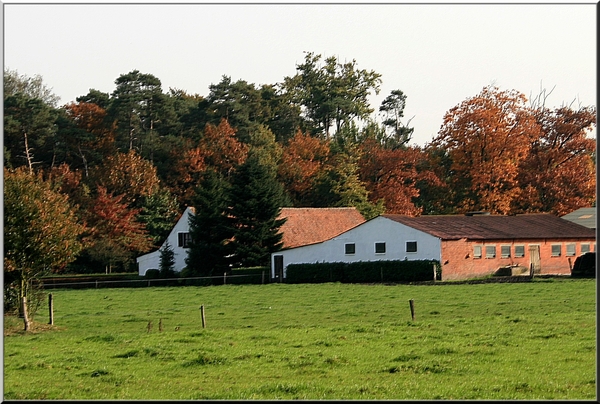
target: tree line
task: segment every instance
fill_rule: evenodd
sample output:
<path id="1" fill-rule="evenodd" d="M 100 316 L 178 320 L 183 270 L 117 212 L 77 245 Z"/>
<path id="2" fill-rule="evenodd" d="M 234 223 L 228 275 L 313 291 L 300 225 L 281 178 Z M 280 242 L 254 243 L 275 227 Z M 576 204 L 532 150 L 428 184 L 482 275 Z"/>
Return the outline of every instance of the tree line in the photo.
<path id="1" fill-rule="evenodd" d="M 117 77 L 112 94 L 93 89 L 62 107 L 40 76 L 28 77 L 7 69 L 4 75 L 5 272 L 74 272 L 135 271 L 135 257 L 160 246 L 186 205 L 196 207 L 199 222 L 194 231 L 201 257 L 235 257 L 213 265 L 252 265 L 263 263 L 268 252 L 278 245 L 276 216 L 281 206 L 316 207 L 354 206 L 368 219 L 384 212 L 411 215 L 457 214 L 478 209 L 501 214 L 548 212 L 560 215 L 595 203 L 595 140 L 587 137 L 596 125 L 596 108 L 570 104 L 554 108 L 545 107 L 546 91 L 529 101 L 521 92 L 490 86 L 446 111 L 438 135 L 424 147 L 409 144 L 414 130 L 404 116 L 407 97 L 401 90 L 393 90 L 375 111 L 367 97 L 380 92 L 381 74 L 358 67 L 356 60 L 345 62 L 308 52 L 293 74 L 278 83 L 257 85 L 225 76 L 204 95 L 190 94 L 181 89 L 164 90 L 158 77 L 135 70 Z"/>

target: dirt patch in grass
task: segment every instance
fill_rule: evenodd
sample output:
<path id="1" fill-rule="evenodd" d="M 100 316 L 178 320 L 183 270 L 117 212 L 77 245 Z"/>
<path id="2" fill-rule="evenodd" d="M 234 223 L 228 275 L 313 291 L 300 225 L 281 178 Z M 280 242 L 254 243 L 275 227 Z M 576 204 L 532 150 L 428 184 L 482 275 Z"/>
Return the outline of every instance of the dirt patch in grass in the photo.
<path id="1" fill-rule="evenodd" d="M 36 321 L 30 322 L 30 326 L 28 331 L 24 331 L 24 326 L 23 319 L 16 316 L 12 316 L 4 315 L 4 325 L 3 334 L 5 337 L 10 336 L 30 334 L 37 334 L 50 331 L 63 330 L 65 327 L 60 327 L 53 325 L 37 322 Z"/>

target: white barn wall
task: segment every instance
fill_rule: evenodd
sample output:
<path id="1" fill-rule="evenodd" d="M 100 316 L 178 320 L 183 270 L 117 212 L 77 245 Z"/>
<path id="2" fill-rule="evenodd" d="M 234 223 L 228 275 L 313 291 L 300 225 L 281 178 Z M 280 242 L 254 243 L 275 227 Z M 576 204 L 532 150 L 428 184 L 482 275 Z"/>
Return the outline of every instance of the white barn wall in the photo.
<path id="1" fill-rule="evenodd" d="M 175 257 L 174 271 L 179 272 L 186 266 L 185 259 L 187 256 L 187 248 L 178 247 L 178 233 L 189 233 L 189 215 L 193 215 L 191 208 L 187 207 L 182 215 L 171 231 L 167 239 L 174 252 L 174 259 Z M 139 275 L 143 277 L 148 269 L 159 269 L 160 259 L 160 251 L 155 251 L 139 257 L 137 259 Z M 166 240 L 161 247 L 165 246 Z"/>
<path id="2" fill-rule="evenodd" d="M 271 276 L 275 278 L 274 256 L 279 255 L 283 256 L 284 277 L 286 277 L 287 266 L 292 263 L 347 262 L 387 260 L 441 260 L 441 242 L 438 238 L 389 219 L 379 216 L 324 242 L 280 251 L 271 255 Z M 406 253 L 406 241 L 417 241 L 417 253 Z M 386 242 L 386 252 L 382 254 L 375 254 L 375 246 L 376 242 Z M 347 243 L 355 243 L 355 254 L 345 255 L 345 247 Z"/>

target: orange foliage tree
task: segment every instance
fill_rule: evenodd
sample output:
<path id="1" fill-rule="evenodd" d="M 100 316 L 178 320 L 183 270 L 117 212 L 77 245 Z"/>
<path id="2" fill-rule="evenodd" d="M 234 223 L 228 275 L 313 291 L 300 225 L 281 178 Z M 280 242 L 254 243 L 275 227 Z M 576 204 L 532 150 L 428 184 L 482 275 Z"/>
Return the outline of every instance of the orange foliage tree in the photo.
<path id="1" fill-rule="evenodd" d="M 533 113 L 541 129 L 540 137 L 532 141 L 529 155 L 522 164 L 519 177 L 523 190 L 523 195 L 515 204 L 514 211 L 519 212 L 551 212 L 558 215 L 563 215 L 582 207 L 592 206 L 595 202 L 596 184 L 594 155 L 596 148 L 595 139 L 587 137 L 592 128 L 596 126 L 596 109 L 592 107 L 584 107 L 574 110 L 564 106 L 553 110 L 542 107 L 534 109 Z"/>
<path id="2" fill-rule="evenodd" d="M 97 183 L 108 189 L 110 193 L 117 195 L 123 195 L 124 202 L 132 207 L 140 197 L 149 196 L 156 192 L 159 186 L 159 180 L 157 176 L 155 167 L 151 162 L 141 157 L 135 150 L 131 150 L 126 153 L 118 153 L 105 159 L 103 163 L 98 169 L 96 175 Z"/>
<path id="3" fill-rule="evenodd" d="M 63 107 L 67 115 L 80 130 L 87 134 L 87 136 L 69 136 L 64 138 L 71 143 L 70 148 L 82 161 L 84 165 L 86 177 L 88 174 L 89 167 L 93 160 L 100 161 L 104 158 L 116 152 L 115 141 L 115 136 L 116 124 L 107 122 L 107 111 L 94 103 L 85 102 L 69 103 Z"/>
<path id="4" fill-rule="evenodd" d="M 361 145 L 362 153 L 359 162 L 361 180 L 365 183 L 371 202 L 376 202 L 383 199 L 386 213 L 401 214 L 412 216 L 420 215 L 423 209 L 415 204 L 420 193 L 417 183 L 421 181 L 437 185 L 440 181 L 431 170 L 418 171 L 421 160 L 425 158 L 423 153 L 420 149 L 411 147 L 404 149 L 386 149 L 379 143 L 373 140 L 369 140 Z"/>
<path id="5" fill-rule="evenodd" d="M 330 152 L 329 142 L 311 136 L 307 133 L 303 134 L 299 129 L 293 138 L 289 140 L 288 144 L 284 147 L 280 163 L 278 167 L 278 176 L 290 198 L 298 205 L 303 205 L 307 203 L 308 194 L 315 185 L 315 181 L 328 163 Z"/>
<path id="6" fill-rule="evenodd" d="M 88 218 L 88 222 L 91 229 L 90 236 L 91 246 L 87 251 L 92 258 L 105 264 L 107 273 L 111 272 L 111 268 L 117 264 L 126 264 L 132 261 L 134 256 L 148 251 L 152 246 L 152 240 L 148 235 L 144 225 L 136 220 L 139 209 L 130 209 L 124 199 L 124 194 L 114 196 L 108 192 L 105 187 L 99 185 L 97 195 L 90 208 Z"/>
<path id="7" fill-rule="evenodd" d="M 203 136 L 196 147 L 188 143 L 188 148 L 184 151 L 173 150 L 172 157 L 175 161 L 174 167 L 168 181 L 171 192 L 178 197 L 180 205 L 185 206 L 191 205 L 194 193 L 194 188 L 200 183 L 202 175 L 209 168 L 221 174 L 226 178 L 230 176 L 237 166 L 245 161 L 249 149 L 248 145 L 238 140 L 236 132 L 229 124 L 227 120 L 222 119 L 218 127 L 208 123 L 205 128 Z"/>
<path id="8" fill-rule="evenodd" d="M 457 200 L 453 201 L 456 205 L 458 213 L 473 210 L 482 210 L 503 214 L 509 213 L 515 200 L 520 197 L 519 170 L 529 153 L 532 142 L 539 137 L 539 126 L 526 105 L 526 97 L 517 91 L 500 91 L 497 87 L 489 86 L 482 89 L 480 94 L 463 102 L 446 113 L 439 134 L 432 143 L 432 147 L 439 147 L 447 151 L 452 162 L 450 184 L 456 193 Z"/>

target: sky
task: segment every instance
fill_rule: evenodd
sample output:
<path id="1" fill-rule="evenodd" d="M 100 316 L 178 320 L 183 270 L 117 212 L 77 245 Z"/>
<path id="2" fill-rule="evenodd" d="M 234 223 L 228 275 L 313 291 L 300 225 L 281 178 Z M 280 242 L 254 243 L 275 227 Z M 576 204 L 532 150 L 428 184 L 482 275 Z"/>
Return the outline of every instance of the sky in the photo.
<path id="1" fill-rule="evenodd" d="M 28 76 L 41 75 L 45 84 L 60 98 L 60 106 L 72 102 L 92 89 L 111 93 L 119 76 L 134 70 L 154 75 L 161 80 L 163 91 L 175 88 L 206 96 L 210 85 L 220 82 L 223 75 L 257 85 L 278 83 L 296 74 L 296 66 L 304 61 L 304 52 L 337 57 L 340 62 L 356 60 L 356 67 L 381 73 L 380 93 L 370 97 L 371 106 L 376 112 L 384 98 L 398 88 L 407 96 L 404 123 L 414 128 L 412 144 L 425 145 L 437 135 L 446 112 L 469 98 L 477 96 L 485 86 L 494 85 L 503 90 L 518 90 L 529 99 L 547 91 L 546 106 L 552 108 L 573 103 L 574 107 L 596 105 L 596 4 L 516 3 L 495 4 L 487 3 L 457 4 L 347 3 L 257 4 L 239 3 L 234 4 L 100 3 L 27 3 L 7 0 L 3 4 L 3 67 Z M 374 117 L 381 122 L 382 117 L 374 112 Z"/>

